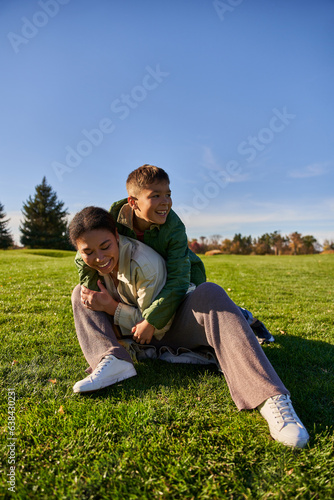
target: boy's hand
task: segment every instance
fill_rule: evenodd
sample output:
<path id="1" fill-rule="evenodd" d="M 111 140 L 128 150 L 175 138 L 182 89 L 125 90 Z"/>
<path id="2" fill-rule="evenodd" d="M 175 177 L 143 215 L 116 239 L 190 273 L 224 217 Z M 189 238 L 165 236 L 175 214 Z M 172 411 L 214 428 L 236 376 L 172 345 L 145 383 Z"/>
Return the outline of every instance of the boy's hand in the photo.
<path id="1" fill-rule="evenodd" d="M 133 338 L 137 343 L 144 344 L 148 344 L 150 343 L 153 336 L 155 329 L 154 325 L 149 324 L 145 319 L 138 323 L 132 328 Z"/>
<path id="2" fill-rule="evenodd" d="M 82 285 L 81 288 L 81 301 L 86 308 L 96 311 L 102 311 L 107 313 L 111 315 L 114 315 L 119 302 L 113 299 L 106 288 L 103 285 L 99 279 L 97 283 L 101 291 L 99 292 L 93 291 L 89 289 Z"/>

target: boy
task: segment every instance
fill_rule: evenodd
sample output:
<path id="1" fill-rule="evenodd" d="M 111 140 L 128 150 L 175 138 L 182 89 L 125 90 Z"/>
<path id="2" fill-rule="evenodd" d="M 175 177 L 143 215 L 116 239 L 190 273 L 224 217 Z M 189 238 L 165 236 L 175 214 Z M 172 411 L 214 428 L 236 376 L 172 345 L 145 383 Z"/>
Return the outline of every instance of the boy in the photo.
<path id="1" fill-rule="evenodd" d="M 163 169 L 151 165 L 145 164 L 129 174 L 126 184 L 128 198 L 115 203 L 111 206 L 110 210 L 116 222 L 118 232 L 124 235 L 141 241 L 153 248 L 165 259 L 167 270 L 167 280 L 165 286 L 153 302 L 143 313 L 144 320 L 133 327 L 132 333 L 136 332 L 136 336 L 142 344 L 150 342 L 155 331 L 164 327 L 175 313 L 186 294 L 191 283 L 197 286 L 206 281 L 205 269 L 201 259 L 194 254 L 188 247 L 188 241 L 184 225 L 175 212 L 171 209 L 172 205 L 169 176 Z M 80 284 L 91 290 L 100 291 L 96 281 L 102 278 L 97 272 L 85 265 L 78 253 L 75 259 L 79 272 Z M 250 312 L 240 309 L 250 324 L 260 343 L 273 341 L 274 339 L 261 322 L 253 318 Z"/>

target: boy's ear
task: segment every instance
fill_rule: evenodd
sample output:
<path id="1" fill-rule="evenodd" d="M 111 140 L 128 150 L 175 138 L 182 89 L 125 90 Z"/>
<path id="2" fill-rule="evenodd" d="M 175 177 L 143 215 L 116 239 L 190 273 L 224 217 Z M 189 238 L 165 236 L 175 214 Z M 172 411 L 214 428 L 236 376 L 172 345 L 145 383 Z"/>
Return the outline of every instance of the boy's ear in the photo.
<path id="1" fill-rule="evenodd" d="M 128 196 L 128 202 L 132 209 L 134 209 L 134 210 L 138 208 L 137 203 L 137 199 L 132 196 Z"/>

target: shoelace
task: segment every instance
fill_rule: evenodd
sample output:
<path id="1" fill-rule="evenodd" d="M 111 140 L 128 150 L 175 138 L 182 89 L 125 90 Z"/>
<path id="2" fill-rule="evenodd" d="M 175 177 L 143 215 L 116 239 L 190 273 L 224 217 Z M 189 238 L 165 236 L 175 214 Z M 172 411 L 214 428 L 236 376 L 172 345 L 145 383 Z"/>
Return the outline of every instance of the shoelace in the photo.
<path id="1" fill-rule="evenodd" d="M 286 424 L 291 423 L 297 423 L 296 416 L 295 412 L 290 401 L 286 399 L 286 395 L 281 395 L 271 398 L 269 405 L 273 410 L 277 419 L 280 423 Z"/>
<path id="2" fill-rule="evenodd" d="M 106 357 L 101 361 L 96 369 L 92 375 L 95 376 L 101 373 L 101 372 L 106 365 L 107 364 L 111 361 L 110 359 Z"/>

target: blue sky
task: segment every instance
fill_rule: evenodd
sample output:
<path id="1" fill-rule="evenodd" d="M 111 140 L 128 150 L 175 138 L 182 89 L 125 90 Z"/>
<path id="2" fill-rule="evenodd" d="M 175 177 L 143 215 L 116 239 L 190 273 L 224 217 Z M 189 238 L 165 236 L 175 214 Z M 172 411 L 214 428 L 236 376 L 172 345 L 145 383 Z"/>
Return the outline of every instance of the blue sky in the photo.
<path id="1" fill-rule="evenodd" d="M 2 0 L 0 6 L 1 101 L 0 130 L 1 185 L 0 200 L 11 220 L 9 225 L 18 243 L 22 205 L 45 176 L 71 214 L 90 204 L 108 208 L 112 202 L 126 196 L 125 183 L 128 173 L 146 162 L 163 167 L 170 175 L 174 207 L 186 224 L 189 238 L 218 234 L 230 238 L 236 233 L 255 236 L 276 230 L 288 234 L 294 231 L 315 235 L 321 243 L 324 238 L 334 239 L 334 2 L 330 0 L 228 0 L 224 1 L 198 0 Z"/>

